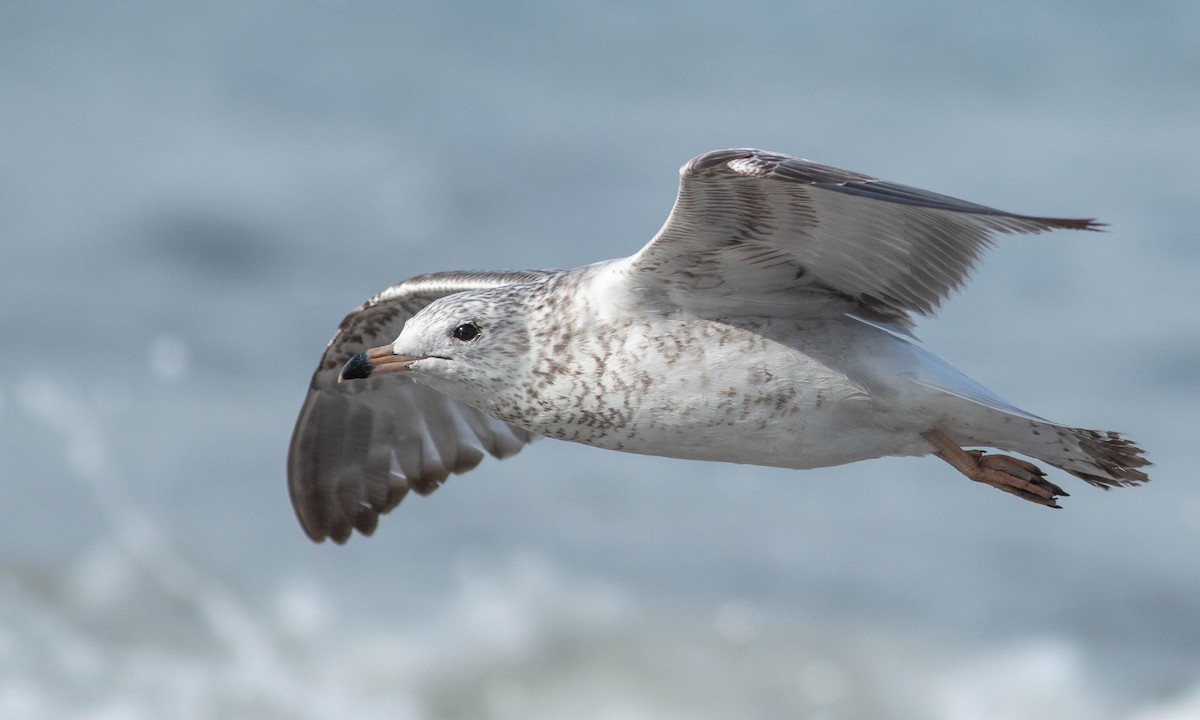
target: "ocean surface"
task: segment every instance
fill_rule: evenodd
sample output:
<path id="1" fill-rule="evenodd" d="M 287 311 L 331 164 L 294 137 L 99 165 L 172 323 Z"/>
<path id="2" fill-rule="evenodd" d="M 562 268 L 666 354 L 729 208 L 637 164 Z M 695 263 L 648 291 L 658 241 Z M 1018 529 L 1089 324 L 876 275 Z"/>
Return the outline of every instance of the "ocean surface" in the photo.
<path id="1" fill-rule="evenodd" d="M 17 720 L 400 719 L 1182 720 L 1200 717 L 1200 269 L 1200 4 L 1187 0 L 1145 3 L 1041 2 L 776 3 L 330 2 L 46 2 L 0 3 L 0 718 Z M 969 482 L 936 459 L 888 459 L 804 472 L 625 455 L 545 440 L 506 462 L 490 460 L 426 498 L 409 497 L 374 534 L 341 547 L 309 543 L 289 508 L 284 475 L 287 442 L 312 369 L 342 315 L 382 287 L 420 273 L 448 269 L 568 267 L 635 252 L 667 217 L 681 164 L 707 149 L 762 146 L 1023 213 L 1100 218 L 1109 231 L 1002 238 L 962 292 L 917 331 L 929 346 L 1021 407 L 1064 423 L 1127 432 L 1156 463 L 1149 486 L 1105 493 L 1058 474 L 1071 496 L 1053 513 Z"/>

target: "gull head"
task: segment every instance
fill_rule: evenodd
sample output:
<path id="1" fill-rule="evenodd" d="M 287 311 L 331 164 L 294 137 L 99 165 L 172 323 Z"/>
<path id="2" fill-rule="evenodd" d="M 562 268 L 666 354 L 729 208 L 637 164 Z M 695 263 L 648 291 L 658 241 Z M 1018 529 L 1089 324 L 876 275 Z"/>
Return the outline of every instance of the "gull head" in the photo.
<path id="1" fill-rule="evenodd" d="M 478 405 L 480 400 L 514 382 L 513 377 L 525 363 L 529 345 L 527 332 L 521 314 L 521 303 L 505 288 L 458 293 L 437 299 L 407 321 L 398 337 L 392 344 L 369 349 L 352 357 L 342 369 L 338 381 L 359 379 L 391 373 L 402 373 L 468 404 Z"/>

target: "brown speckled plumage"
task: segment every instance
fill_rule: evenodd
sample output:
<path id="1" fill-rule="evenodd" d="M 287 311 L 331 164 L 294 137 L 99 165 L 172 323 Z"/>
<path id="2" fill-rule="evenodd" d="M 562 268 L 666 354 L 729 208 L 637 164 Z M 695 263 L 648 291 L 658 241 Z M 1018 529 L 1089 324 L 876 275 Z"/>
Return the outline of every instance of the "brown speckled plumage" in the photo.
<path id="1" fill-rule="evenodd" d="M 720 150 L 698 157 L 684 167 L 676 205 L 658 235 L 633 257 L 562 271 L 443 273 L 421 276 L 387 289 L 347 315 L 319 363 L 295 429 L 289 456 L 289 488 L 300 521 L 311 539 L 344 542 L 355 528 L 365 534 L 410 491 L 429 493 L 450 475 L 474 468 L 486 453 L 505 458 L 539 435 L 631 452 L 799 468 L 819 467 L 886 455 L 938 455 L 971 478 L 1046 506 L 1065 493 L 1031 463 L 961 448 L 971 444 L 1028 454 L 1103 488 L 1145 482 L 1143 451 L 1118 434 L 1060 426 L 1016 408 L 917 345 L 909 333 L 913 314 L 931 314 L 964 279 L 996 233 L 1036 233 L 1058 228 L 1095 230 L 1094 221 L 1022 216 L 795 158 L 752 150 Z M 347 377 L 364 378 L 338 383 L 340 368 L 367 348 Z"/>

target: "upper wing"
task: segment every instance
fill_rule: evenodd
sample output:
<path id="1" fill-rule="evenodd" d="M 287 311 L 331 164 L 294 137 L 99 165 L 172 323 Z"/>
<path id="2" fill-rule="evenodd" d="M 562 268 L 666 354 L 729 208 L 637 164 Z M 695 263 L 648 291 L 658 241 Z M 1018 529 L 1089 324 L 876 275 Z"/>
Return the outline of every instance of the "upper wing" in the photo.
<path id="1" fill-rule="evenodd" d="M 495 419 L 398 374 L 338 383 L 339 371 L 350 358 L 364 349 L 389 343 L 397 337 L 406 321 L 434 299 L 458 292 L 533 281 L 550 274 L 539 270 L 501 273 L 440 273 L 416 277 L 382 291 L 347 315 L 327 347 L 315 371 L 293 433 L 288 458 L 289 494 L 302 527 L 312 540 L 319 542 L 328 537 L 343 544 L 355 529 L 367 536 L 374 532 L 379 516 L 395 507 L 410 490 L 428 495 L 451 474 L 473 469 L 484 457 L 482 449 L 499 458 L 513 455 L 534 438 L 533 434 Z"/>
<path id="2" fill-rule="evenodd" d="M 1095 221 L 1022 216 L 787 156 L 750 149 L 717 150 L 695 158 L 682 168 L 679 192 L 673 210 L 658 235 L 629 262 L 633 282 L 648 290 L 657 285 L 673 303 L 700 313 L 794 314 L 798 312 L 852 311 L 902 327 L 912 324 L 908 313 L 932 314 L 947 294 L 961 284 L 994 233 L 1035 233 L 1057 228 L 1099 229 Z"/>

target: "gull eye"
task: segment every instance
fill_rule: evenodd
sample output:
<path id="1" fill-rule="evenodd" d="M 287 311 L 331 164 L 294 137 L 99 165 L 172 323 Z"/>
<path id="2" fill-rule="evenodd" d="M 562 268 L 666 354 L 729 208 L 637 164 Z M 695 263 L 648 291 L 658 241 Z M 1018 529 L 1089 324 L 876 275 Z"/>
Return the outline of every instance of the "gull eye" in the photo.
<path id="1" fill-rule="evenodd" d="M 480 328 L 475 322 L 466 322 L 456 327 L 452 334 L 455 339 L 464 342 L 469 342 L 477 338 L 480 333 Z"/>

